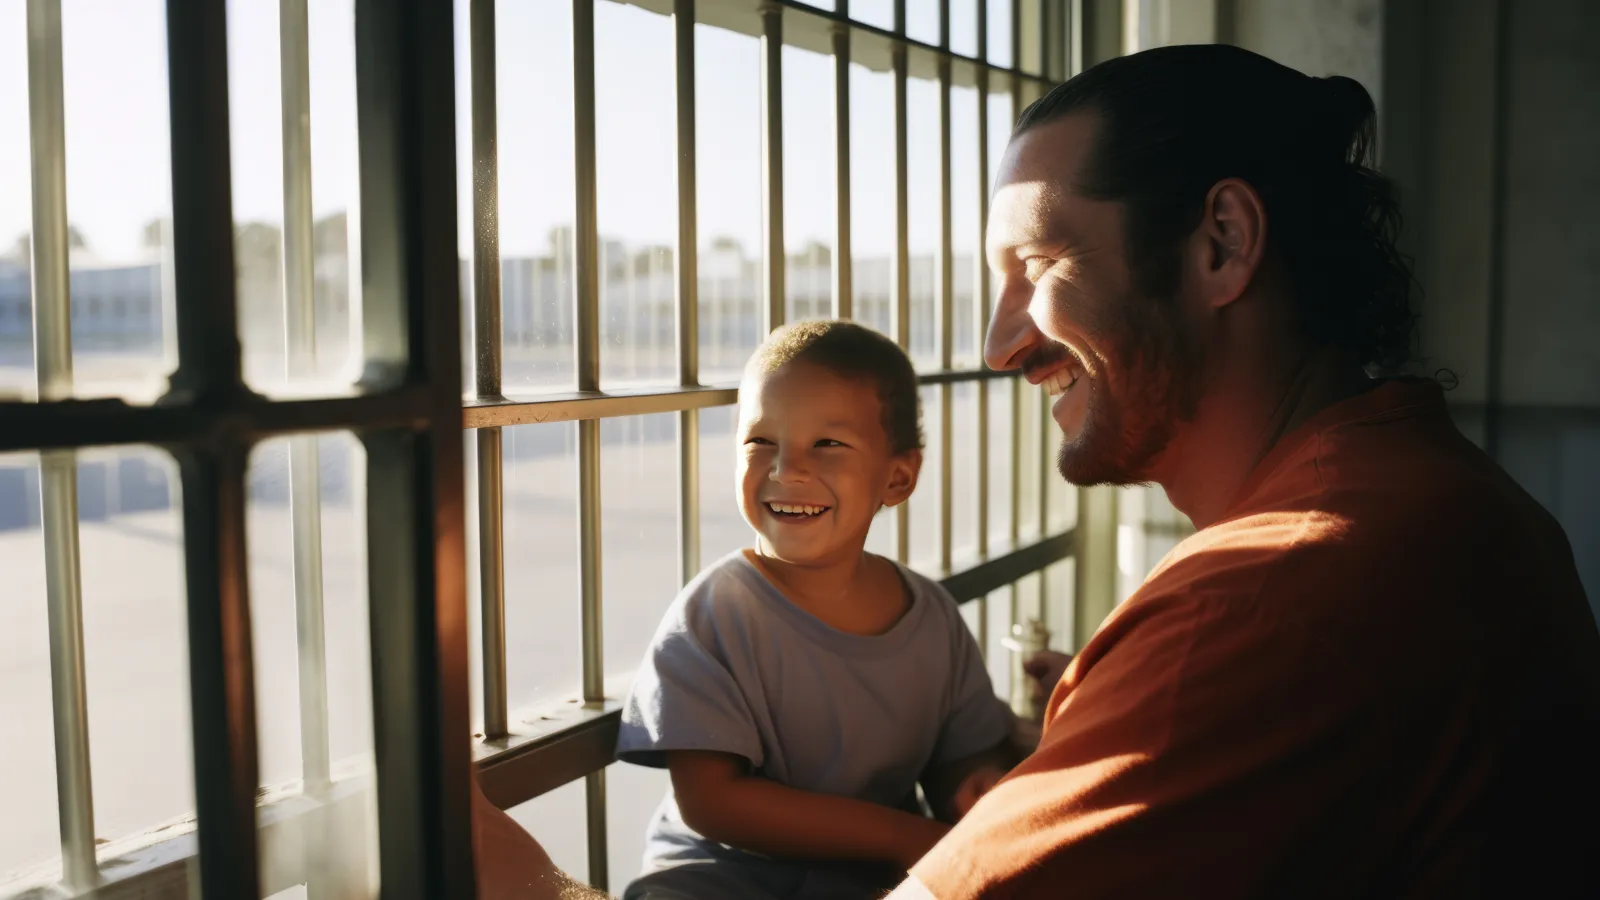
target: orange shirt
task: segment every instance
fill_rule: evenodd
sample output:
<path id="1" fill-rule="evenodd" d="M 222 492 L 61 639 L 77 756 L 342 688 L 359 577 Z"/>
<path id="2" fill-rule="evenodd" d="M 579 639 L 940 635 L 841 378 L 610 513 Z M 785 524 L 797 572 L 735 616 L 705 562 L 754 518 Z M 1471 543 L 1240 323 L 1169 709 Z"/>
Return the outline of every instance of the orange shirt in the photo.
<path id="1" fill-rule="evenodd" d="M 1325 410 L 1279 443 L 1254 471 L 1223 520 L 1183 541 L 1106 621 L 1067 670 L 1050 700 L 1041 747 L 980 803 L 912 872 L 940 900 L 995 898 L 1600 896 L 1595 860 L 1600 850 L 1600 640 L 1564 535 L 1554 520 L 1452 426 L 1436 385 L 1392 381 Z"/>

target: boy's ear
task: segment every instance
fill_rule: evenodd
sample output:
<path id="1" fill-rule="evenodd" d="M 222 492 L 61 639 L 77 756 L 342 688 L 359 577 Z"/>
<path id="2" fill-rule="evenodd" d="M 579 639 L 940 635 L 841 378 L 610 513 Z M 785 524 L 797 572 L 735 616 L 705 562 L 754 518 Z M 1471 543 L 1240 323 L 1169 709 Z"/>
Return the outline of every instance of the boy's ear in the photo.
<path id="1" fill-rule="evenodd" d="M 895 507 L 906 501 L 916 489 L 924 455 L 919 448 L 892 457 L 888 483 L 884 498 L 884 506 Z"/>

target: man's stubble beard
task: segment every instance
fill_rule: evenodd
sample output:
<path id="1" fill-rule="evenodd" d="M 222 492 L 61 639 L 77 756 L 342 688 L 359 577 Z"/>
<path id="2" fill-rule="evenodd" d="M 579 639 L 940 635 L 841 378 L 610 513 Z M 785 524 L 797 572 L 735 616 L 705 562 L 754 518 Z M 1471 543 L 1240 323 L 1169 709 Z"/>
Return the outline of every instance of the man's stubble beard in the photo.
<path id="1" fill-rule="evenodd" d="M 1200 343 L 1181 319 L 1176 296 L 1160 297 L 1146 294 L 1130 296 L 1107 306 L 1104 334 L 1116 354 L 1108 363 L 1118 375 L 1114 384 L 1110 370 L 1104 378 L 1085 386 L 1092 388 L 1082 428 L 1076 440 L 1063 439 L 1057 455 L 1057 469 L 1068 482 L 1081 486 L 1110 485 L 1125 486 L 1149 483 L 1154 462 L 1168 448 L 1178 425 L 1194 417 L 1202 387 L 1203 353 Z"/>

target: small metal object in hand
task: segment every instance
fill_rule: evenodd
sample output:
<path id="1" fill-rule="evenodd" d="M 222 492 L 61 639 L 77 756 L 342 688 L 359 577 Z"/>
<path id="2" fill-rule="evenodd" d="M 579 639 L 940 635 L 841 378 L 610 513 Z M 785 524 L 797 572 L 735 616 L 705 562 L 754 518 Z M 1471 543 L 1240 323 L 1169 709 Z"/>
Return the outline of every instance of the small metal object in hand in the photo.
<path id="1" fill-rule="evenodd" d="M 1035 696 L 1031 682 L 1023 668 L 1024 662 L 1039 652 L 1048 648 L 1050 633 L 1039 620 L 1030 618 L 1024 622 L 1013 624 L 1010 636 L 1002 640 L 1002 645 L 1012 653 L 1012 669 L 1010 699 L 1010 706 L 1018 716 L 1028 721 L 1040 721 L 1044 712 L 1042 704 Z"/>

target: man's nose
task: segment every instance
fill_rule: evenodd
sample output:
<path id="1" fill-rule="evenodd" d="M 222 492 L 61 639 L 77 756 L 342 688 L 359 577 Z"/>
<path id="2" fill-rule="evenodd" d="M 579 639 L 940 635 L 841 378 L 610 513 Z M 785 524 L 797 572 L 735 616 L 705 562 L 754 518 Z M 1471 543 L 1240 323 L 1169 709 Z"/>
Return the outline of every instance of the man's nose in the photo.
<path id="1" fill-rule="evenodd" d="M 989 368 L 999 371 L 1019 368 L 1028 355 L 1045 340 L 1029 313 L 1029 307 L 1032 296 L 1032 285 L 1025 279 L 1008 278 L 1003 284 L 986 336 L 984 355 Z"/>

